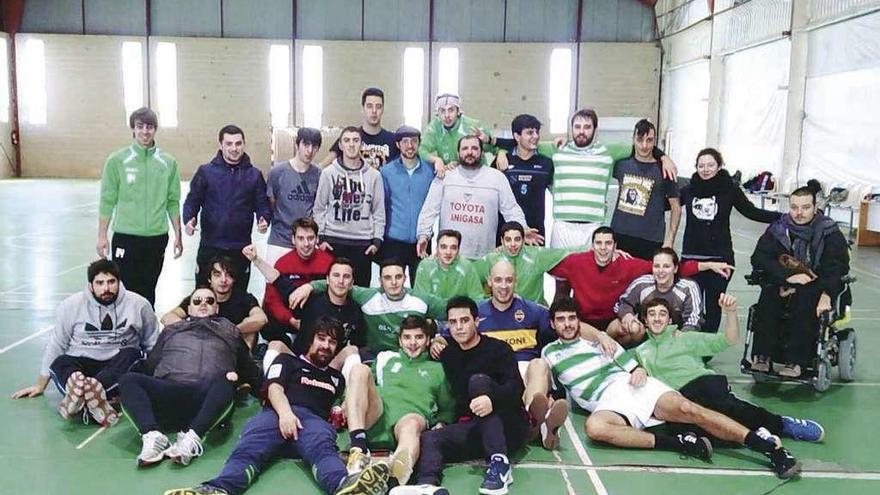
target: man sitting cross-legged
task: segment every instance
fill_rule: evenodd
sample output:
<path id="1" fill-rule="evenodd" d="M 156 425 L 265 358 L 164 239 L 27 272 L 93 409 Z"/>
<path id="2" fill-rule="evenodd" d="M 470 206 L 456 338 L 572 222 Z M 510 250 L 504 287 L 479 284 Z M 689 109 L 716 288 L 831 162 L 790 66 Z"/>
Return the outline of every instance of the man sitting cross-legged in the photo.
<path id="1" fill-rule="evenodd" d="M 638 366 L 632 351 L 625 351 L 609 337 L 593 331 L 593 342 L 581 338 L 581 329 L 577 314 L 577 306 L 571 299 L 561 298 L 550 307 L 551 321 L 559 339 L 544 348 L 543 355 L 557 381 L 564 386 L 573 401 L 591 413 L 585 423 L 586 434 L 592 440 L 621 447 L 669 450 L 708 460 L 712 454 L 712 445 L 708 438 L 691 433 L 669 436 L 642 431 L 665 421 L 696 425 L 720 440 L 744 445 L 767 456 L 774 471 L 780 478 L 789 478 L 800 472 L 800 465 L 781 445 L 779 438 L 762 429 L 750 430 L 726 416 L 691 402 L 656 378 L 648 377 L 645 369 Z"/>
<path id="2" fill-rule="evenodd" d="M 85 409 L 90 417 L 103 426 L 113 425 L 119 417 L 108 401 L 117 391 L 117 379 L 134 366 L 155 344 L 158 334 L 158 327 L 155 315 L 148 301 L 139 295 L 126 290 L 119 278 L 119 269 L 114 261 L 101 259 L 90 264 L 87 269 L 88 285 L 86 289 L 65 299 L 58 308 L 56 324 L 53 328 L 43 356 L 41 372 L 36 384 L 18 391 L 12 395 L 12 399 L 37 397 L 43 393 L 51 378 L 63 396 L 57 411 L 66 419 L 71 419 Z"/>
<path id="3" fill-rule="evenodd" d="M 821 441 L 824 437 L 824 428 L 816 421 L 778 415 L 737 397 L 731 390 L 725 375 L 718 374 L 706 366 L 702 358 L 712 356 L 736 344 L 739 336 L 739 327 L 736 311 L 736 297 L 722 293 L 717 302 L 727 316 L 724 334 L 713 334 L 679 331 L 671 321 L 672 307 L 666 300 L 659 298 L 648 299 L 642 306 L 642 317 L 648 329 L 648 340 L 634 349 L 637 359 L 650 375 L 679 390 L 684 397 L 703 406 L 722 413 L 752 429 L 765 428 L 772 434 L 800 440 Z"/>
<path id="4" fill-rule="evenodd" d="M 335 319 L 323 318 L 316 321 L 307 353 L 298 356 L 280 354 L 268 369 L 265 391 L 267 402 L 259 413 L 248 421 L 233 451 L 218 476 L 196 487 L 166 491 L 164 495 L 238 495 L 247 490 L 270 463 L 280 457 L 302 458 L 310 467 L 323 493 L 341 495 L 375 495 L 385 493 L 389 470 L 386 463 L 375 463 L 356 474 L 349 476 L 343 463 L 339 457 L 336 445 L 336 429 L 327 421 L 332 404 L 341 398 L 345 387 L 345 380 L 339 372 L 329 366 L 342 331 L 341 325 Z"/>
<path id="5" fill-rule="evenodd" d="M 142 449 L 137 458 L 138 466 L 147 466 L 158 463 L 167 457 L 182 465 L 188 465 L 193 458 L 203 455 L 203 448 L 201 438 L 233 410 L 235 386 L 246 383 L 256 390 L 261 376 L 237 327 L 228 320 L 217 315 L 219 309 L 216 296 L 209 287 L 200 287 L 190 294 L 189 318 L 165 327 L 148 357 L 145 367 L 145 374 L 130 372 L 119 378 L 120 400 L 123 411 L 142 436 Z M 177 441 L 169 447 L 169 440 L 162 431 L 162 427 L 178 429 Z"/>
<path id="6" fill-rule="evenodd" d="M 391 464 L 393 484 L 405 485 L 419 456 L 420 434 L 429 428 L 440 427 L 454 421 L 454 404 L 442 365 L 430 359 L 427 349 L 433 333 L 427 320 L 420 316 L 412 315 L 405 318 L 400 325 L 398 340 L 399 351 L 384 351 L 379 353 L 371 371 L 366 365 L 358 364 L 351 370 L 345 402 L 351 445 L 348 462 L 349 472 L 357 472 L 369 464 L 369 448 L 395 448 Z"/>

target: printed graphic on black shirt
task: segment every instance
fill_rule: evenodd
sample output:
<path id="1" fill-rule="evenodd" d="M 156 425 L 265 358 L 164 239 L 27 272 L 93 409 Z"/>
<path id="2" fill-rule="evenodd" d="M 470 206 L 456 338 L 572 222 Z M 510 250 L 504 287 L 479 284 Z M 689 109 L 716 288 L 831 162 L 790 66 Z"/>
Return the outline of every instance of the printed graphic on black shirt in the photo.
<path id="1" fill-rule="evenodd" d="M 621 191 L 619 198 L 617 209 L 621 211 L 639 216 L 644 216 L 654 188 L 656 184 L 655 180 L 651 178 L 637 175 L 625 174 L 621 183 Z"/>
<path id="2" fill-rule="evenodd" d="M 361 149 L 361 156 L 366 165 L 378 170 L 387 162 L 390 155 L 390 147 L 386 144 L 370 144 L 363 142 Z"/>
<path id="3" fill-rule="evenodd" d="M 715 195 L 710 197 L 702 198 L 693 197 L 691 209 L 695 217 L 700 220 L 709 221 L 713 221 L 718 213 L 718 206 Z"/>
<path id="4" fill-rule="evenodd" d="M 332 198 L 331 205 L 336 223 L 341 222 L 358 221 L 368 219 L 370 210 L 369 208 L 364 209 L 362 205 L 372 203 L 372 193 L 366 193 L 363 182 L 347 176 L 339 175 L 333 178 Z"/>

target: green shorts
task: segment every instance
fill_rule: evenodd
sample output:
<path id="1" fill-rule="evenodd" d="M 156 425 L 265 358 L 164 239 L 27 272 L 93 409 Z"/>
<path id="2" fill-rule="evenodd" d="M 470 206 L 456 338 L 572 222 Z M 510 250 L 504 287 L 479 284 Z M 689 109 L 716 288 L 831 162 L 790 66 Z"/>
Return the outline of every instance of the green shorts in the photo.
<path id="1" fill-rule="evenodd" d="M 383 413 L 371 427 L 367 431 L 367 435 L 368 443 L 371 448 L 392 450 L 396 448 L 396 440 L 394 436 L 394 428 L 398 421 L 403 417 L 414 412 L 410 410 L 409 411 L 399 407 L 389 407 L 389 403 L 383 399 Z"/>

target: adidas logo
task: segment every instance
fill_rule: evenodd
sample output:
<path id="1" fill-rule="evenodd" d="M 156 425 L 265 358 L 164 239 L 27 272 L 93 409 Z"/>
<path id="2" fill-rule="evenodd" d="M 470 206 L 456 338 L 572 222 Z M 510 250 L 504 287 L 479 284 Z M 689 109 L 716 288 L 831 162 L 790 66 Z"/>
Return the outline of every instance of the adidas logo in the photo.
<path id="1" fill-rule="evenodd" d="M 288 193 L 287 199 L 291 201 L 296 201 L 305 202 L 312 201 L 314 193 L 311 192 L 308 185 L 305 181 L 301 181 L 299 185 L 296 188 L 296 189 Z"/>

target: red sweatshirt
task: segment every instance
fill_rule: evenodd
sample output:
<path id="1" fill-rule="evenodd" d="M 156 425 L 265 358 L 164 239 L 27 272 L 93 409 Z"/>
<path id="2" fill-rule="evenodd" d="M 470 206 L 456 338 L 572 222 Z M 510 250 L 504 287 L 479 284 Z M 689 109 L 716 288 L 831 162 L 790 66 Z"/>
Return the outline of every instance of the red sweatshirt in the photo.
<path id="1" fill-rule="evenodd" d="M 317 249 L 309 259 L 305 260 L 294 250 L 279 258 L 274 266 L 280 273 L 280 277 L 287 277 L 296 287 L 315 280 L 325 279 L 334 260 L 333 255 Z M 266 286 L 263 304 L 264 309 L 272 319 L 285 326 L 289 326 L 289 321 L 294 315 L 288 306 L 288 302 L 283 299 L 278 289 L 272 284 L 267 284 Z"/>
<path id="2" fill-rule="evenodd" d="M 583 320 L 591 321 L 612 319 L 616 316 L 613 309 L 616 302 L 632 281 L 638 277 L 652 272 L 652 262 L 636 258 L 626 259 L 621 257 L 600 269 L 596 262 L 593 251 L 570 254 L 552 269 L 548 273 L 556 277 L 568 280 L 574 291 L 574 297 L 579 309 L 579 317 Z M 680 277 L 690 277 L 698 273 L 698 263 L 694 261 L 686 261 L 680 264 Z"/>

